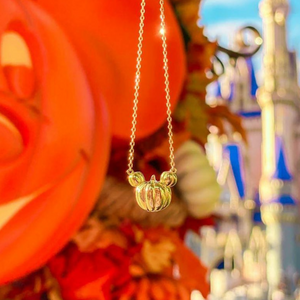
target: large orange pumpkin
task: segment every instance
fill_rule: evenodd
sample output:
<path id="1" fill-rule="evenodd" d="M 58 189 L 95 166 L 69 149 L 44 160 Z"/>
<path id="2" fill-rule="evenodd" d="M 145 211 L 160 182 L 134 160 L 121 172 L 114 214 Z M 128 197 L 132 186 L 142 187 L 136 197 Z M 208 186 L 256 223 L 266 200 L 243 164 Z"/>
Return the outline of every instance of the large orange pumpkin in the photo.
<path id="1" fill-rule="evenodd" d="M 129 139 L 130 133 L 135 73 L 138 31 L 140 10 L 140 0 L 75 0 L 71 1 L 53 0 L 34 0 L 56 19 L 71 39 L 87 71 L 90 80 L 93 84 L 93 91 L 97 94 L 99 85 L 108 104 L 111 116 L 113 136 Z M 160 127 L 166 120 L 166 107 L 164 89 L 161 37 L 159 33 L 160 26 L 159 9 L 159 0 L 148 0 L 146 6 L 146 11 L 140 96 L 137 137 L 144 137 L 152 133 Z M 183 41 L 178 23 L 168 1 L 166 1 L 166 16 L 170 79 L 172 107 L 175 107 L 181 91 L 185 73 L 185 57 Z"/>
<path id="2" fill-rule="evenodd" d="M 1 39 L 0 84 L 0 242 L 0 284 L 12 280 L 40 266 L 66 243 L 72 234 L 80 225 L 92 207 L 99 192 L 105 173 L 109 149 L 108 122 L 108 112 L 100 94 L 93 98 L 87 79 L 75 52 L 60 29 L 52 19 L 32 2 L 19 0 L 0 0 L 0 35 Z"/>

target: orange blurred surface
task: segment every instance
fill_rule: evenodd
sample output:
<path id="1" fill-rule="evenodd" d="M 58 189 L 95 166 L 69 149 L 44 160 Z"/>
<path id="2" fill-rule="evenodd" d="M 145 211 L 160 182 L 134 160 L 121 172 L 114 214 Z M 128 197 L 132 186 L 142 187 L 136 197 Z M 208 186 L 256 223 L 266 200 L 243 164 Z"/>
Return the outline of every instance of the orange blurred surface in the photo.
<path id="1" fill-rule="evenodd" d="M 97 87 L 101 86 L 101 90 L 108 105 L 112 122 L 112 136 L 129 139 L 131 125 L 135 75 L 140 9 L 140 0 L 134 0 L 104 0 L 70 1 L 48 0 L 34 0 L 55 18 L 68 35 L 78 54 L 86 70 L 94 92 Z M 147 2 L 146 7 L 141 77 L 140 99 L 138 111 L 138 121 L 136 137 L 140 138 L 149 135 L 159 128 L 166 120 L 166 104 L 164 87 L 162 45 L 160 33 L 159 1 L 152 0 Z M 166 0 L 166 29 L 168 50 L 171 98 L 172 108 L 175 108 L 185 76 L 185 55 L 182 37 L 179 26 L 171 7 Z"/>

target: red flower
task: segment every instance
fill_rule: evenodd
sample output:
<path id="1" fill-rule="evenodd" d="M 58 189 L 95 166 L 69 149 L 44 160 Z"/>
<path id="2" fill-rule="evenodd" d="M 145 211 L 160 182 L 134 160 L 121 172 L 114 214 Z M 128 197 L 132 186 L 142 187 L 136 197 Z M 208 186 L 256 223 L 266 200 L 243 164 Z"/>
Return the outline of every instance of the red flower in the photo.
<path id="1" fill-rule="evenodd" d="M 104 250 L 100 249 L 91 253 L 85 253 L 79 252 L 78 248 L 75 245 L 71 244 L 62 251 L 62 252 L 50 260 L 49 265 L 50 270 L 60 285 L 63 299 L 68 300 L 82 299 L 87 300 L 106 300 L 110 299 L 110 287 L 112 283 L 113 276 L 117 273 L 117 266 L 104 255 Z"/>
<path id="2" fill-rule="evenodd" d="M 206 270 L 201 264 L 199 260 L 184 244 L 175 231 L 161 227 L 145 229 L 126 222 L 119 227 L 119 233 L 126 239 L 125 248 L 113 243 L 110 246 L 86 253 L 80 252 L 75 245 L 71 244 L 49 262 L 49 268 L 61 287 L 62 296 L 64 300 L 144 300 L 187 299 L 193 289 L 200 290 L 205 297 L 208 292 L 208 285 L 206 281 Z M 178 269 L 177 276 L 173 271 L 174 267 Z"/>

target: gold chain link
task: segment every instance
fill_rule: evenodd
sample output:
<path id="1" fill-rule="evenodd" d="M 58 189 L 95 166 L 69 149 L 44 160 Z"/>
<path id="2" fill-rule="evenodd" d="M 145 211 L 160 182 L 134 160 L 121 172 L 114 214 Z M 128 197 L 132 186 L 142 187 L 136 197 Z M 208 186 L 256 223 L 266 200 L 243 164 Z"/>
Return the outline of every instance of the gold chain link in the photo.
<path id="1" fill-rule="evenodd" d="M 164 0 L 160 0 L 160 10 L 161 28 L 162 42 L 163 54 L 164 72 L 165 82 L 166 104 L 167 110 L 168 132 L 169 139 L 170 163 L 171 168 L 170 170 L 171 172 L 176 173 L 174 158 L 173 136 L 172 127 L 171 105 L 170 100 L 169 78 L 168 65 L 167 41 L 166 34 L 165 14 L 164 11 Z"/>
<path id="2" fill-rule="evenodd" d="M 137 122 L 138 103 L 140 83 L 142 56 L 143 37 L 145 16 L 145 10 L 146 0 L 141 0 L 140 18 L 139 31 L 138 46 L 136 66 L 136 71 L 134 92 L 133 109 L 132 121 L 131 136 L 130 147 L 128 159 L 128 167 L 127 174 L 129 175 L 134 172 L 133 169 L 135 139 L 135 137 Z M 162 38 L 163 58 L 164 69 L 166 102 L 168 128 L 170 159 L 171 172 L 176 173 L 174 158 L 173 136 L 172 127 L 171 105 L 170 100 L 169 76 L 168 67 L 168 61 L 166 31 L 165 17 L 164 6 L 164 0 L 160 0 L 160 14 L 161 26 L 160 33 Z"/>

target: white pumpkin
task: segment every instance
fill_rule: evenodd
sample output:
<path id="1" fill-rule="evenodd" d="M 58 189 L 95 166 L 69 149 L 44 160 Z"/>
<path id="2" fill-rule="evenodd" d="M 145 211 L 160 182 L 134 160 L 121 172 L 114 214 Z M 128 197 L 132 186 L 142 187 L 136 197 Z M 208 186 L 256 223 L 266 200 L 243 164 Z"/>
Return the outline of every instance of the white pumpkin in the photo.
<path id="1" fill-rule="evenodd" d="M 194 141 L 186 141 L 175 153 L 175 161 L 177 170 L 178 180 L 177 187 L 181 195 L 181 198 L 186 202 L 190 215 L 197 218 L 202 218 L 210 215 L 213 211 L 220 198 L 221 188 L 216 180 L 216 173 L 210 165 L 203 149 Z"/>

